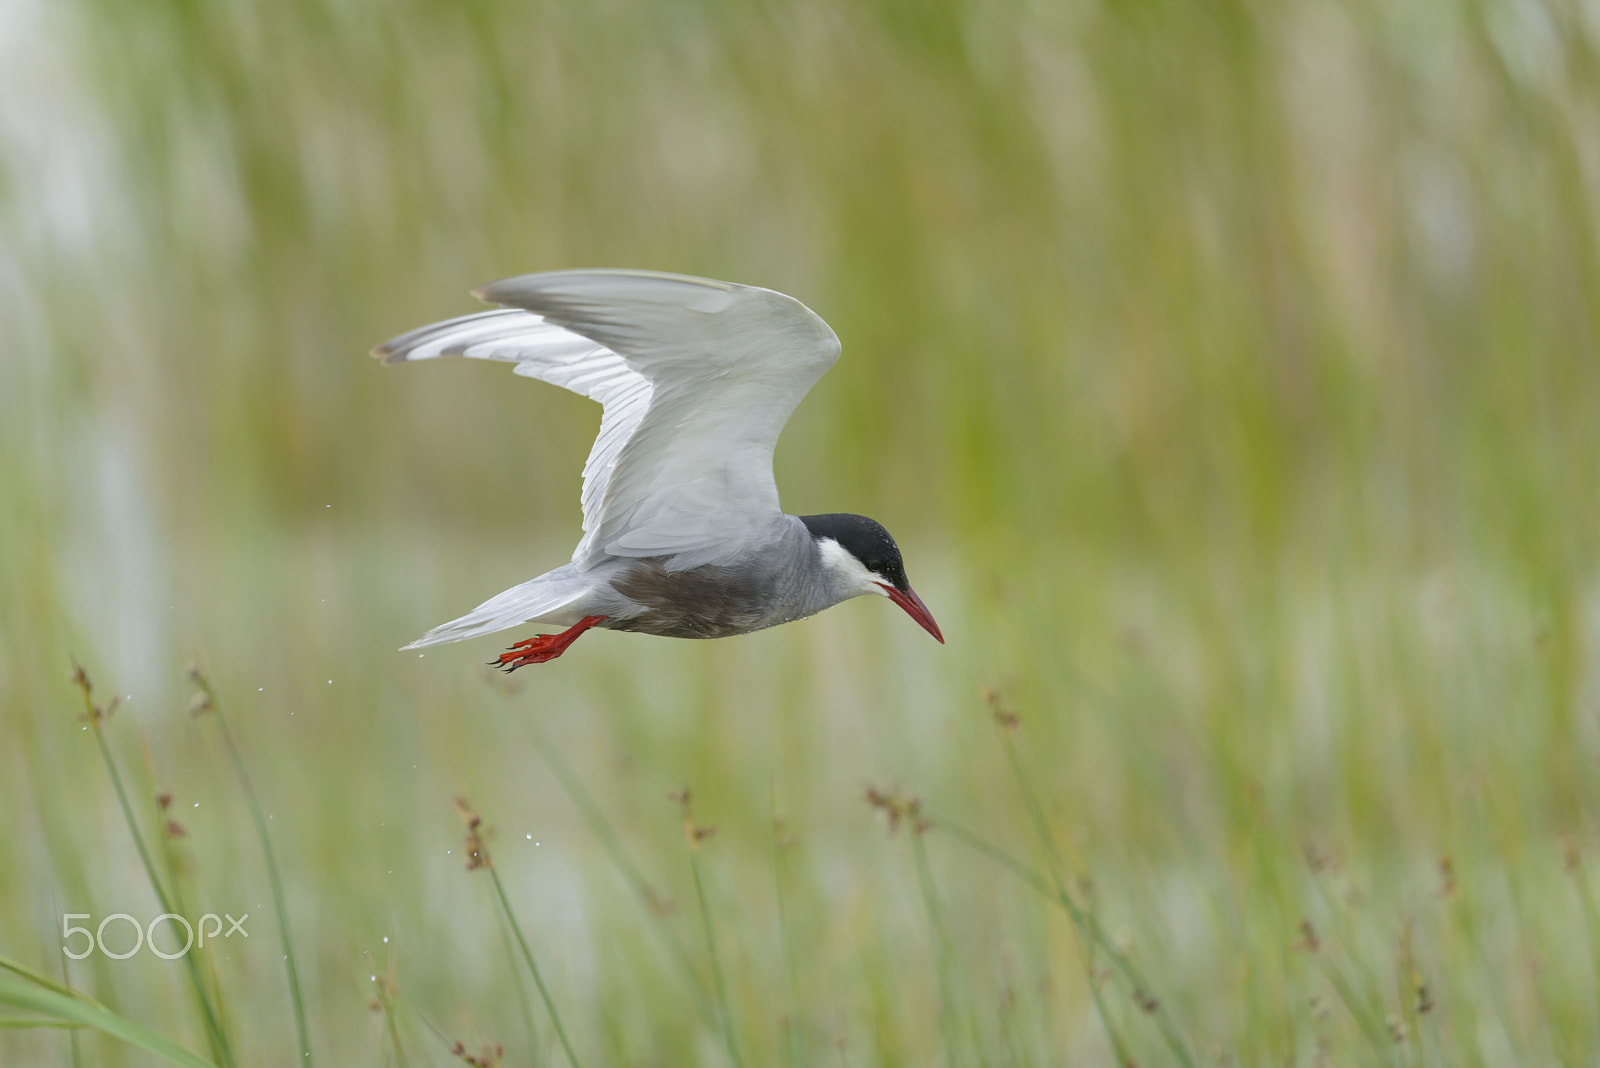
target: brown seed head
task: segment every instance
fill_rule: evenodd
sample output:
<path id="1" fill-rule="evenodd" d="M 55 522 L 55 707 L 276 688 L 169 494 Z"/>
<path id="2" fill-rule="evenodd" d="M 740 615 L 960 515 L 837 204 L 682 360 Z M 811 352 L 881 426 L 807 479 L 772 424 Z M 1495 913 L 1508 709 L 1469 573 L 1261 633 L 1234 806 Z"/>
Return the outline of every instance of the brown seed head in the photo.
<path id="1" fill-rule="evenodd" d="M 870 806 L 884 812 L 888 823 L 888 830 L 891 835 L 897 832 L 903 820 L 918 835 L 924 834 L 934 828 L 934 822 L 922 816 L 922 801 L 917 797 L 882 791 L 868 785 L 864 792 L 864 798 Z"/>
<path id="2" fill-rule="evenodd" d="M 451 1054 L 474 1068 L 497 1068 L 503 1057 L 503 1047 L 497 1044 L 493 1045 L 485 1043 L 480 1053 L 476 1054 L 469 1053 L 463 1042 L 457 1041 L 450 1050 Z"/>
<path id="3" fill-rule="evenodd" d="M 699 843 L 715 834 L 717 827 L 710 825 L 697 825 L 694 820 L 690 802 L 692 794 L 689 788 L 686 786 L 680 790 L 668 792 L 668 799 L 679 805 L 681 811 L 685 840 L 691 852 L 698 852 Z"/>
<path id="4" fill-rule="evenodd" d="M 97 726 L 111 715 L 120 702 L 120 697 L 115 696 L 104 706 L 95 705 L 92 698 L 92 684 L 84 669 L 77 662 L 73 660 L 73 670 L 69 680 L 80 690 L 86 710 L 77 717 L 79 722 L 86 722 Z"/>
<path id="5" fill-rule="evenodd" d="M 456 796 L 455 806 L 465 825 L 466 831 L 464 838 L 464 864 L 469 871 L 492 866 L 492 862 L 485 845 L 481 816 L 472 810 L 464 796 Z"/>
<path id="6" fill-rule="evenodd" d="M 984 692 L 984 699 L 990 710 L 992 718 L 1003 734 L 1013 737 L 1020 731 L 1021 723 L 1018 715 L 1004 706 L 1001 696 L 995 688 L 987 688 Z"/>
<path id="7" fill-rule="evenodd" d="M 867 786 L 864 793 L 865 800 L 870 806 L 883 812 L 887 818 L 888 830 L 891 835 L 897 832 L 904 813 L 902 804 L 896 795 L 881 791 L 871 786 Z"/>

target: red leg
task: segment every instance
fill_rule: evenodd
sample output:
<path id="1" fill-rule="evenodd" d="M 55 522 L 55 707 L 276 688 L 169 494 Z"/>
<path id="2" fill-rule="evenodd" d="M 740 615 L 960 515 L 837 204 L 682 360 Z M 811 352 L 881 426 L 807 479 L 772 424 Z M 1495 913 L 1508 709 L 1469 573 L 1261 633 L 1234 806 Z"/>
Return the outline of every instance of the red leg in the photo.
<path id="1" fill-rule="evenodd" d="M 560 656 L 584 632 L 609 617 L 602 616 L 587 616 L 575 625 L 558 634 L 540 635 L 515 644 L 495 661 L 490 662 L 490 666 L 503 668 L 508 673 L 520 667 L 550 661 Z"/>

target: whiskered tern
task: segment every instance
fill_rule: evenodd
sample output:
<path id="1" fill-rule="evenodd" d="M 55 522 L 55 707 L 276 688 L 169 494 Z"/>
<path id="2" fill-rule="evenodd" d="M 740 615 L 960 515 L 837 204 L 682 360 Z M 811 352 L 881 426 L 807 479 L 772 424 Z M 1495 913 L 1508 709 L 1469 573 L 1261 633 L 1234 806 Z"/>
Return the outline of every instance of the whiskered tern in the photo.
<path id="1" fill-rule="evenodd" d="M 497 632 L 527 622 L 566 629 L 519 642 L 492 663 L 508 671 L 557 658 L 590 627 L 686 638 L 715 638 L 750 632 L 807 617 L 855 596 L 876 595 L 889 598 L 942 644 L 940 628 L 907 579 L 899 548 L 882 525 L 864 516 L 842 513 L 794 517 L 782 512 L 772 470 L 775 442 L 797 404 L 839 356 L 840 342 L 826 323 L 801 302 L 772 290 L 686 276 L 629 270 L 571 270 L 523 275 L 481 286 L 474 295 L 500 308 L 436 323 L 399 336 L 372 351 L 386 364 L 459 356 L 511 363 L 514 373 L 566 388 L 604 406 L 599 432 L 583 470 L 583 535 L 570 562 L 497 595 L 467 614 L 433 629 L 406 648 L 424 647 Z"/>

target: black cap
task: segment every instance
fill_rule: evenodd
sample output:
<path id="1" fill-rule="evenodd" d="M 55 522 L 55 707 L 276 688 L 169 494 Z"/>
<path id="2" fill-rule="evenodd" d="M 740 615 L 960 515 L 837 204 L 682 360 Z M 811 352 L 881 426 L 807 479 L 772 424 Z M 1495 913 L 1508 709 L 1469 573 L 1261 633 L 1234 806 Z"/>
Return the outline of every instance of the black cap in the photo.
<path id="1" fill-rule="evenodd" d="M 870 571 L 880 575 L 900 591 L 910 591 L 900 551 L 893 539 L 882 525 L 868 517 L 847 513 L 832 513 L 799 517 L 815 539 L 827 538 L 833 540 L 857 559 Z"/>

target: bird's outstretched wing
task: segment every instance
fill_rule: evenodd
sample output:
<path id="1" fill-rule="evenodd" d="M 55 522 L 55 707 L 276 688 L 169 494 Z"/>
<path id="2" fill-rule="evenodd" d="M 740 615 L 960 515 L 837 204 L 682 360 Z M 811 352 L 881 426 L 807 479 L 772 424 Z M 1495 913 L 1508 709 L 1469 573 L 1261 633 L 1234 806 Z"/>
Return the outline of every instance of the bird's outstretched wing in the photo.
<path id="1" fill-rule="evenodd" d="M 584 536 L 572 559 L 580 570 L 611 556 L 663 556 L 677 569 L 736 558 L 782 516 L 771 466 L 776 439 L 798 403 L 838 356 L 840 343 L 826 323 L 795 299 L 764 289 L 677 275 L 637 271 L 585 270 L 523 275 L 475 289 L 478 298 L 510 307 L 427 326 L 381 345 L 373 354 L 391 363 L 456 355 L 513 362 L 517 373 L 557 384 L 603 404 L 601 429 L 584 469 Z"/>

